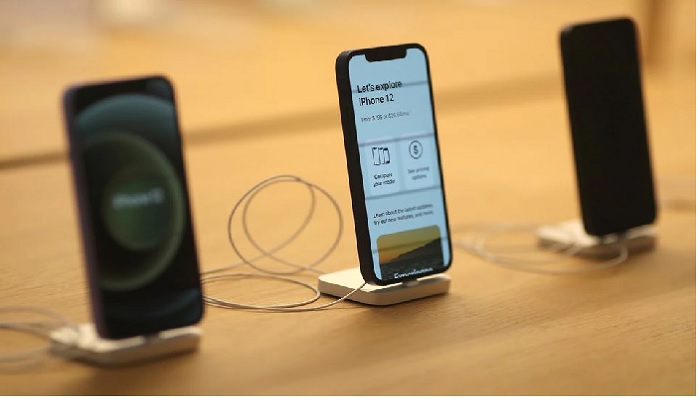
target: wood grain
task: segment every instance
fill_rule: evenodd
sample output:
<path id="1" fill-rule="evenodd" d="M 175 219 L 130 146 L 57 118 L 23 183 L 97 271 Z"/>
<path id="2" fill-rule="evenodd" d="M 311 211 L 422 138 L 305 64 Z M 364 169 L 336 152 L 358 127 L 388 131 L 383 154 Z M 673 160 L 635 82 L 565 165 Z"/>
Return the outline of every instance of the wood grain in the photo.
<path id="1" fill-rule="evenodd" d="M 226 219 L 237 198 L 258 181 L 277 174 L 296 174 L 320 185 L 338 199 L 344 217 L 341 243 L 322 268 L 331 272 L 357 265 L 344 154 L 331 63 L 340 49 L 410 39 L 424 43 L 431 53 L 448 210 L 455 241 L 468 236 L 468 227 L 485 222 L 554 222 L 579 216 L 565 105 L 556 63 L 555 28 L 565 20 L 635 9 L 637 2 L 567 2 L 568 8 L 537 0 L 541 8 L 519 3 L 493 9 L 481 2 L 451 2 L 449 6 L 426 5 L 423 13 L 385 5 L 377 14 L 359 13 L 365 2 L 341 2 L 338 8 L 292 13 L 231 8 L 216 2 L 180 6 L 192 11 L 185 27 L 164 26 L 136 35 L 125 30 L 102 31 L 99 45 L 69 33 L 79 51 L 73 60 L 48 46 L 30 51 L 16 48 L 0 52 L 0 84 L 11 97 L 0 96 L 0 159 L 52 153 L 55 158 L 0 169 L 0 306 L 21 304 L 49 308 L 79 323 L 90 318 L 69 168 L 61 153 L 63 142 L 56 95 L 66 81 L 169 69 L 177 86 L 185 135 L 185 151 L 201 270 L 238 262 L 226 239 Z M 53 359 L 24 372 L 0 373 L 1 395 L 694 395 L 696 359 L 695 125 L 695 75 L 676 70 L 645 70 L 645 93 L 654 171 L 660 200 L 657 250 L 633 257 L 622 266 L 590 275 L 562 277 L 524 273 L 487 263 L 455 247 L 451 291 L 446 295 L 388 307 L 367 307 L 347 302 L 326 311 L 288 314 L 226 310 L 207 306 L 202 326 L 204 334 L 199 352 L 124 369 L 101 369 Z M 267 190 L 253 209 L 251 228 L 267 245 L 279 241 L 307 212 L 308 194 L 300 188 L 283 185 Z M 206 284 L 205 292 L 236 301 L 267 303 L 302 299 L 309 294 L 302 289 L 263 279 Z M 283 253 L 292 260 L 306 261 L 321 253 L 339 225 L 330 207 L 322 201 L 309 233 Z M 0 354 L 37 344 L 36 339 L 0 330 Z M 498 43 L 537 58 L 516 62 L 498 51 Z M 348 34 L 346 17 L 361 18 L 366 27 Z M 540 44 L 530 49 L 517 42 L 527 37 Z M 392 12 L 400 17 L 394 26 L 383 23 Z M 43 31 L 28 29 L 27 44 Z M 268 49 L 254 65 L 245 60 Z M 690 201 L 692 208 L 681 208 L 672 200 Z"/>

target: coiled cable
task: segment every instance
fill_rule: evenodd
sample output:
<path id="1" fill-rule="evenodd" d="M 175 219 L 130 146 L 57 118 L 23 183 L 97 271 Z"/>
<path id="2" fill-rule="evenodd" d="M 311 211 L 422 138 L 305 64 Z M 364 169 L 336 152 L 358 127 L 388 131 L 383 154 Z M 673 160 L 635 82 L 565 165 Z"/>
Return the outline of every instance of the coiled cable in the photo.
<path id="1" fill-rule="evenodd" d="M 621 264 L 629 258 L 629 249 L 620 241 L 607 243 L 616 249 L 617 254 L 613 257 L 599 261 L 587 261 L 585 266 L 573 267 L 571 263 L 572 258 L 580 253 L 585 248 L 577 243 L 571 238 L 571 242 L 547 245 L 543 250 L 531 245 L 526 245 L 522 247 L 503 248 L 496 250 L 489 246 L 494 239 L 502 235 L 518 233 L 525 233 L 535 238 L 537 230 L 542 225 L 536 224 L 490 224 L 474 228 L 475 233 L 470 239 L 454 240 L 455 246 L 464 250 L 486 261 L 509 268 L 527 272 L 561 275 L 583 274 L 603 270 Z M 555 256 L 551 259 L 544 259 L 532 260 L 532 255 L 541 256 L 545 254 L 550 257 Z"/>
<path id="2" fill-rule="evenodd" d="M 337 200 L 324 189 L 315 184 L 293 175 L 277 175 L 259 182 L 242 195 L 232 208 L 228 220 L 228 239 L 232 249 L 241 260 L 237 263 L 202 272 L 202 283 L 244 278 L 253 278 L 272 279 L 308 288 L 314 294 L 309 298 L 301 301 L 288 303 L 267 305 L 254 305 L 220 299 L 211 295 L 205 294 L 204 299 L 206 303 L 214 306 L 231 309 L 242 309 L 287 312 L 311 311 L 324 309 L 343 301 L 362 288 L 365 283 L 337 300 L 319 306 L 299 308 L 314 302 L 320 298 L 321 294 L 317 287 L 303 281 L 287 276 L 304 272 L 310 272 L 318 275 L 325 273 L 316 267 L 327 259 L 336 249 L 342 236 L 343 225 L 342 214 Z M 248 213 L 251 202 L 265 189 L 277 184 L 290 182 L 303 185 L 310 191 L 310 204 L 302 223 L 283 241 L 269 250 L 264 249 L 254 237 L 250 230 Z M 317 192 L 324 196 L 332 205 L 337 215 L 338 227 L 334 239 L 330 245 L 318 258 L 307 264 L 301 264 L 290 261 L 275 255 L 280 251 L 295 241 L 309 225 L 317 208 Z M 241 210 L 241 222 L 245 238 L 256 250 L 259 254 L 251 258 L 244 255 L 233 235 L 233 224 L 238 211 Z M 256 261 L 269 259 L 292 269 L 282 271 L 276 271 L 263 267 Z M 259 272 L 255 273 L 238 272 L 228 273 L 223 272 L 245 265 Z"/>

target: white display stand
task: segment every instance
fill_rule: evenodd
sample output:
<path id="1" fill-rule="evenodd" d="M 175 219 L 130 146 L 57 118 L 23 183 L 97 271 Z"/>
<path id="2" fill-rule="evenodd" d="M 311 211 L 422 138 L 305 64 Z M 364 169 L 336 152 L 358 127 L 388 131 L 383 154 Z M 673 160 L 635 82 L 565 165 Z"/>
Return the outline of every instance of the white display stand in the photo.
<path id="1" fill-rule="evenodd" d="M 382 306 L 395 304 L 448 292 L 450 286 L 451 278 L 445 274 L 437 274 L 410 281 L 384 286 L 376 286 L 368 283 L 361 289 L 351 295 L 347 299 L 365 304 Z M 356 289 L 365 282 L 358 267 L 326 274 L 319 277 L 318 289 L 322 293 L 340 298 Z"/>
<path id="2" fill-rule="evenodd" d="M 636 253 L 652 250 L 656 244 L 656 234 L 652 225 L 646 225 L 631 229 L 622 234 L 615 234 L 598 237 L 589 235 L 585 231 L 581 220 L 571 220 L 557 224 L 540 226 L 537 231 L 538 242 L 541 247 L 547 249 L 560 249 L 574 247 L 579 248 L 575 256 L 595 258 L 609 258 L 620 254 L 620 245 L 624 246 L 630 255 Z"/>
<path id="3" fill-rule="evenodd" d="M 148 336 L 140 336 L 116 340 L 105 339 L 98 336 L 93 323 L 80 324 L 76 329 L 67 327 L 56 330 L 51 333 L 52 347 L 52 353 L 63 358 L 72 359 L 96 365 L 113 367 L 141 363 L 155 359 L 196 350 L 200 341 L 201 331 L 199 327 L 191 326 L 164 331 Z"/>

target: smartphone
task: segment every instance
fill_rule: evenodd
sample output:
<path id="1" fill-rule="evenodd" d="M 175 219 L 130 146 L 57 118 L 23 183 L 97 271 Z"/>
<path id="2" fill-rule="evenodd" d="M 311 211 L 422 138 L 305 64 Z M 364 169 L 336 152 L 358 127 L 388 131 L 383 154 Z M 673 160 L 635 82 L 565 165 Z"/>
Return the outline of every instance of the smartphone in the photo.
<path id="1" fill-rule="evenodd" d="M 202 318 L 203 305 L 198 263 L 173 86 L 166 78 L 159 76 L 73 86 L 65 91 L 63 101 L 72 169 L 94 322 L 100 336 L 112 339 L 132 337 L 195 324 Z"/>
<path id="2" fill-rule="evenodd" d="M 628 17 L 573 25 L 564 28 L 560 34 L 560 44 L 569 117 L 583 225 L 587 233 L 597 236 L 623 232 L 632 228 L 653 223 L 656 217 L 656 205 L 642 93 L 641 77 L 636 26 Z"/>
<path id="3" fill-rule="evenodd" d="M 341 52 L 336 61 L 336 75 L 348 173 L 361 273 L 365 281 L 377 285 L 385 285 L 412 280 L 447 270 L 452 262 L 452 252 L 441 167 L 429 66 L 426 50 L 417 43 Z"/>

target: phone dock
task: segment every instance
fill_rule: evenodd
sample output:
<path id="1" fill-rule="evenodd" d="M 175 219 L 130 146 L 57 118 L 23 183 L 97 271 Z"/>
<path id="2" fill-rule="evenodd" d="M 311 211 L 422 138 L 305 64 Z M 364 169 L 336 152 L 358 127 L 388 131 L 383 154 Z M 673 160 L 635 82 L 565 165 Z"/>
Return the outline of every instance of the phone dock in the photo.
<path id="1" fill-rule="evenodd" d="M 541 226 L 537 231 L 539 246 L 545 249 L 554 249 L 559 250 L 576 246 L 580 249 L 573 255 L 590 258 L 610 258 L 620 254 L 620 246 L 625 246 L 629 255 L 651 250 L 656 246 L 656 234 L 653 225 L 645 225 L 631 229 L 622 234 L 614 234 L 602 236 L 593 236 L 586 233 L 581 220 L 577 219 L 554 224 Z"/>
<path id="2" fill-rule="evenodd" d="M 55 330 L 51 334 L 51 350 L 53 354 L 65 358 L 105 367 L 116 367 L 137 364 L 173 355 L 194 351 L 198 348 L 201 334 L 201 328 L 192 326 L 163 331 L 150 335 L 114 340 L 99 337 L 93 323 L 86 323 L 73 328 L 67 327 Z"/>
<path id="3" fill-rule="evenodd" d="M 415 279 L 411 281 L 383 286 L 372 285 L 368 283 L 361 289 L 352 294 L 348 299 L 359 303 L 382 306 L 396 304 L 435 295 L 447 293 L 449 290 L 451 279 L 448 275 L 443 273 Z M 321 275 L 319 278 L 318 288 L 321 293 L 341 298 L 356 289 L 365 282 L 358 267 Z"/>

